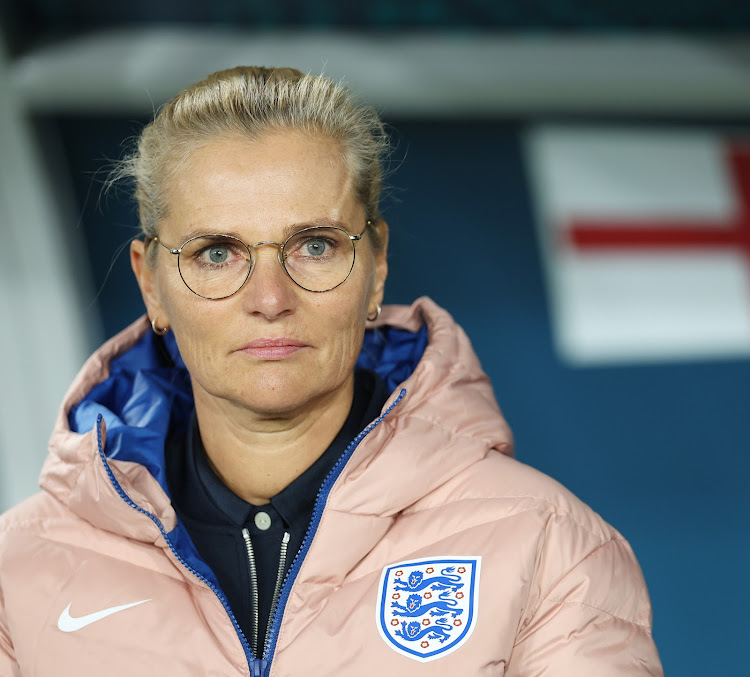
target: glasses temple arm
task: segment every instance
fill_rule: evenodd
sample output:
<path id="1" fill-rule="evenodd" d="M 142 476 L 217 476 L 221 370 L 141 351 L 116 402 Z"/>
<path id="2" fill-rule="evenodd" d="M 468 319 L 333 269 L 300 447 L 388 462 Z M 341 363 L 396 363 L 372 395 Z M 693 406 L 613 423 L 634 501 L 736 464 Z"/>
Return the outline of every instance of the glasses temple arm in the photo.
<path id="1" fill-rule="evenodd" d="M 158 236 L 155 236 L 146 238 L 145 243 L 146 247 L 149 247 L 152 242 L 155 242 L 165 248 L 170 253 L 174 255 L 178 255 L 181 253 L 181 249 L 175 249 L 170 247 L 161 241 Z"/>

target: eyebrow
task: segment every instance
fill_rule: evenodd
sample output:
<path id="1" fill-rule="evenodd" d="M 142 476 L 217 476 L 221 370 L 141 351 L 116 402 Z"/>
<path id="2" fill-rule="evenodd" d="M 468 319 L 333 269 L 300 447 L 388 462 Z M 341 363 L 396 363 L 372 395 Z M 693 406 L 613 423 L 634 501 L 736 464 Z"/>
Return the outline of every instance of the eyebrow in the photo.
<path id="1" fill-rule="evenodd" d="M 328 217 L 322 217 L 315 219 L 307 220 L 286 225 L 282 230 L 281 243 L 296 232 L 302 229 L 312 227 L 328 227 L 339 228 L 348 232 L 350 225 L 339 220 Z M 243 236 L 238 231 L 230 230 L 222 231 L 203 228 L 193 228 L 182 236 L 182 244 L 195 237 L 214 235 L 220 235 L 232 237 L 244 242 Z M 245 244 L 253 244 L 249 242 Z"/>

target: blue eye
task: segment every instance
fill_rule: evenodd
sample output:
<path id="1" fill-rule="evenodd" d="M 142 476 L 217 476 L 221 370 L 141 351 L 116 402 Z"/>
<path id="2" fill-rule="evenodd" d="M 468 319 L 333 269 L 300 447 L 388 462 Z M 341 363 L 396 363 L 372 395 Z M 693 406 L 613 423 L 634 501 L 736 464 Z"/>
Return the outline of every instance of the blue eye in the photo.
<path id="1" fill-rule="evenodd" d="M 325 254 L 327 248 L 327 244 L 324 240 L 320 239 L 312 240 L 306 243 L 306 248 L 309 255 L 315 257 Z"/>
<path id="2" fill-rule="evenodd" d="M 208 251 L 208 257 L 211 262 L 218 264 L 225 263 L 229 257 L 229 253 L 227 247 L 220 246 L 211 247 Z"/>

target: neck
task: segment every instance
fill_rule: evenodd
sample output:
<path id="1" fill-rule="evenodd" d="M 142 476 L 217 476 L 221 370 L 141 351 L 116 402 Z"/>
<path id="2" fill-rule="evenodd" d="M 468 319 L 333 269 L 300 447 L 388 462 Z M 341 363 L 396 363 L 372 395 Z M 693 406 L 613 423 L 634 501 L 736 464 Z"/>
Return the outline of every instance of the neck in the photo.
<path id="1" fill-rule="evenodd" d="M 281 415 L 258 414 L 226 400 L 214 398 L 194 384 L 196 414 L 203 444 L 212 467 L 219 477 L 235 494 L 254 505 L 261 505 L 280 492 L 312 465 L 328 448 L 345 422 L 352 404 L 354 387 L 353 373 L 341 388 L 309 404 L 303 409 Z"/>

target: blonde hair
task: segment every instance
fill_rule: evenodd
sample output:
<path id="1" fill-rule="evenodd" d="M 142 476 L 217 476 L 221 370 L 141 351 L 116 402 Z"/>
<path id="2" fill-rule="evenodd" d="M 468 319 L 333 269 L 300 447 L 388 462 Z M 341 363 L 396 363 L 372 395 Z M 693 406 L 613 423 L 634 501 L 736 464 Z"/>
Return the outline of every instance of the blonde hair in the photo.
<path id="1" fill-rule="evenodd" d="M 138 205 L 141 230 L 146 239 L 158 236 L 158 225 L 168 208 L 166 196 L 168 184 L 185 166 L 192 151 L 215 138 L 240 133 L 254 140 L 264 133 L 291 130 L 326 136 L 338 143 L 352 180 L 356 197 L 365 208 L 367 218 L 375 223 L 381 218 L 379 204 L 382 185 L 382 163 L 388 148 L 388 138 L 377 112 L 371 107 L 357 102 L 348 88 L 321 75 L 306 75 L 293 68 L 238 67 L 217 72 L 184 90 L 162 107 L 140 135 L 134 152 L 120 162 L 110 180 L 131 179 L 135 185 L 134 196 Z M 380 247 L 377 229 L 370 228 L 375 248 Z"/>

